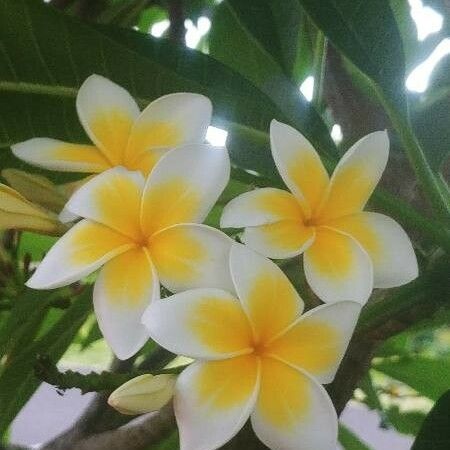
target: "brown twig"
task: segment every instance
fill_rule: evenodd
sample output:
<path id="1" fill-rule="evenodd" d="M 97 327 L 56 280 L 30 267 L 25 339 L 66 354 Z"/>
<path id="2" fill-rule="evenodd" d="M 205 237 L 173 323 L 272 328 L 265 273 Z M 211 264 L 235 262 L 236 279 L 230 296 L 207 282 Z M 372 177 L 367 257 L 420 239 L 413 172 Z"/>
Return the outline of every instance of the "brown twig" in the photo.
<path id="1" fill-rule="evenodd" d="M 175 426 L 175 420 L 172 406 L 170 404 L 158 411 L 147 416 L 143 420 L 109 431 L 92 436 L 80 441 L 70 448 L 73 450 L 138 450 L 142 450 L 147 448 L 153 444 L 159 443 L 163 439 L 168 436 Z"/>

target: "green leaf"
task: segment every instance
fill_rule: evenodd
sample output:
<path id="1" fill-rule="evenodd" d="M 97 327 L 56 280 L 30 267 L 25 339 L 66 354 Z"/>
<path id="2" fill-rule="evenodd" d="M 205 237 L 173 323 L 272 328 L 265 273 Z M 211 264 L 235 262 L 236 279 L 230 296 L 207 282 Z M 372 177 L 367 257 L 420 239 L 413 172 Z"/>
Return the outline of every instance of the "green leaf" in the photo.
<path id="1" fill-rule="evenodd" d="M 423 423 L 426 416 L 423 412 L 417 411 L 400 411 L 397 406 L 394 406 L 384 411 L 390 426 L 391 424 L 397 431 L 403 434 L 415 436 L 417 435 Z"/>
<path id="2" fill-rule="evenodd" d="M 43 256 L 54 244 L 58 239 L 57 237 L 47 236 L 40 234 L 29 232 L 23 232 L 21 236 L 18 255 L 21 259 L 28 253 L 31 257 L 32 261 L 36 261 L 41 260 Z"/>
<path id="3" fill-rule="evenodd" d="M 25 340 L 32 341 L 47 312 L 49 305 L 46 299 L 46 293 L 25 288 L 24 292 L 15 299 L 8 318 L 3 320 L 3 324 L 0 328 L 0 361 L 5 354 L 8 354 L 8 360 L 4 363 L 0 364 L 0 374 L 2 373 L 4 365 L 9 364 L 10 354 L 13 350 Z"/>
<path id="4" fill-rule="evenodd" d="M 341 423 L 339 425 L 339 435 L 338 439 L 344 450 L 371 450 L 369 446 L 363 442 L 360 438 L 349 429 Z"/>
<path id="5" fill-rule="evenodd" d="M 371 373 L 369 370 L 366 374 L 361 381 L 358 387 L 363 391 L 366 396 L 364 403 L 371 409 L 378 410 L 381 414 L 384 409 L 381 404 L 376 390 L 374 386 L 372 380 Z"/>
<path id="6" fill-rule="evenodd" d="M 11 422 L 40 384 L 34 375 L 34 365 L 36 358 L 39 354 L 50 354 L 53 360 L 58 361 L 62 356 L 72 341 L 78 330 L 85 320 L 91 308 L 92 298 L 92 289 L 88 288 L 77 298 L 73 302 L 63 315 L 50 329 L 47 333 L 34 342 L 30 343 L 17 355 L 12 364 L 7 366 L 0 376 L 0 435 L 4 433 Z"/>
<path id="7" fill-rule="evenodd" d="M 421 96 L 412 114 L 412 117 L 414 130 L 427 156 L 430 165 L 436 170 L 440 169 L 450 156 L 450 129 L 448 125 L 450 122 L 450 79 L 449 72 L 450 66 L 448 62 L 444 60 L 438 65 L 434 71 L 430 86 L 426 92 Z"/>
<path id="8" fill-rule="evenodd" d="M 234 20 L 242 24 L 241 32 L 243 36 L 234 36 L 235 43 L 241 37 L 248 39 L 244 27 L 248 28 L 248 32 L 254 37 L 255 48 L 259 48 L 260 52 L 252 55 L 263 57 L 264 53 L 268 53 L 271 61 L 275 62 L 287 76 L 291 75 L 296 56 L 299 39 L 302 14 L 298 0 L 285 0 L 281 3 L 277 0 L 260 0 L 256 2 L 243 2 L 239 0 L 225 0 L 217 10 L 215 18 L 219 23 L 213 22 L 213 26 L 219 34 L 227 33 L 227 26 L 234 28 Z M 219 47 L 219 43 L 212 39 L 212 46 Z M 231 17 L 227 20 L 224 19 L 227 11 Z M 242 56 L 242 52 L 238 52 L 238 57 Z M 224 46 L 224 41 L 220 46 Z"/>
<path id="9" fill-rule="evenodd" d="M 265 93 L 275 104 L 283 115 L 279 115 L 272 117 L 287 122 L 302 132 L 313 144 L 319 153 L 337 157 L 337 150 L 330 136 L 329 130 L 316 110 L 300 95 L 298 87 L 291 79 L 286 76 L 281 65 L 283 61 L 278 53 L 278 58 L 274 58 L 276 44 L 267 44 L 268 38 L 261 25 L 255 23 L 252 9 L 257 8 L 259 17 L 274 17 L 274 7 L 271 1 L 267 0 L 255 6 L 254 2 L 225 1 L 217 8 L 210 34 L 210 51 L 211 55 L 243 75 Z M 259 152 L 258 164 L 273 164 L 267 150 Z M 289 14 L 291 2 L 277 3 L 277 7 L 284 10 L 280 17 Z M 278 42 L 287 37 L 277 29 Z M 279 23 L 274 20 L 271 30 Z M 248 154 L 238 156 L 249 159 Z M 292 55 L 292 65 L 295 61 L 295 55 Z"/>
<path id="10" fill-rule="evenodd" d="M 449 425 L 450 409 L 450 391 L 447 391 L 437 402 L 426 418 L 420 431 L 413 445 L 411 450 L 448 450 L 450 447 L 450 429 Z"/>
<path id="11" fill-rule="evenodd" d="M 383 360 L 373 365 L 373 368 L 381 372 L 408 385 L 421 394 L 435 400 L 439 398 L 446 390 L 450 389 L 450 358 L 429 358 L 418 356 L 414 357 L 402 357 L 391 360 Z"/>
<path id="12" fill-rule="evenodd" d="M 328 38 L 355 66 L 375 83 L 381 87 L 386 97 L 394 101 L 401 109 L 406 110 L 405 89 L 404 85 L 405 73 L 405 64 L 401 38 L 399 30 L 388 0 L 367 1 L 361 0 L 298 0 L 312 19 Z"/>
<path id="13" fill-rule="evenodd" d="M 142 32 L 146 33 L 150 32 L 152 25 L 163 20 L 168 19 L 167 11 L 159 6 L 151 6 L 143 11 L 140 16 L 138 24 L 138 29 Z"/>

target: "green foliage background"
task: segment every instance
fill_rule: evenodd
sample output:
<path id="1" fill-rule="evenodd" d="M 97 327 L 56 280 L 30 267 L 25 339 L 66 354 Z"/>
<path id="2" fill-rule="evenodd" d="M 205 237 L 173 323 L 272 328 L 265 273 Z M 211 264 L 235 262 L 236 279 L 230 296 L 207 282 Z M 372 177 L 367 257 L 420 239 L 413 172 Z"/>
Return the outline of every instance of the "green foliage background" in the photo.
<path id="1" fill-rule="evenodd" d="M 227 143 L 233 162 L 232 180 L 207 222 L 216 226 L 223 205 L 237 194 L 258 186 L 283 186 L 270 155 L 267 131 L 272 118 L 291 124 L 309 138 L 331 169 L 348 145 L 367 132 L 388 127 L 393 145 L 389 169 L 371 202 L 371 208 L 386 213 L 398 220 L 413 237 L 422 275 L 410 285 L 385 292 L 375 292 L 361 316 L 354 342 L 367 351 L 368 367 L 354 383 L 354 399 L 379 412 L 382 426 L 417 437 L 413 450 L 450 448 L 449 426 L 450 352 L 449 308 L 450 192 L 447 185 L 450 145 L 450 96 L 449 59 L 441 61 L 433 75 L 429 89 L 422 95 L 406 92 L 405 77 L 449 33 L 450 15 L 446 1 L 426 1 L 445 17 L 442 31 L 418 43 L 407 0 L 275 0 L 243 1 L 239 0 L 147 1 L 138 0 L 52 1 L 49 6 L 38 0 L 0 0 L 0 169 L 13 167 L 44 175 L 58 184 L 72 181 L 80 176 L 38 170 L 12 157 L 10 145 L 39 135 L 75 142 L 87 141 L 76 115 L 74 100 L 81 82 L 94 72 L 105 76 L 128 89 L 142 106 L 164 94 L 180 91 L 201 92 L 214 102 L 214 125 L 229 131 Z M 4 232 L 0 256 L 0 430 L 6 445 L 10 424 L 41 382 L 36 372 L 36 363 L 44 354 L 55 364 L 62 357 L 79 359 L 102 340 L 92 314 L 89 281 L 84 290 L 77 286 L 50 292 L 29 291 L 22 286 L 26 275 L 24 260 L 38 261 L 55 239 L 26 233 Z M 187 49 L 175 31 L 175 24 L 189 17 L 195 23 L 199 16 L 209 17 L 213 26 L 195 50 Z M 159 371 L 171 358 L 150 342 L 127 370 Z M 346 450 L 369 449 L 359 437 L 342 425 L 339 440 Z M 315 301 L 295 265 L 288 262 L 284 269 L 313 306 Z M 314 99 L 310 104 L 299 94 L 298 87 L 309 74 L 315 77 Z M 172 25 L 161 40 L 147 34 L 153 24 L 170 17 Z M 329 135 L 332 123 L 343 123 L 344 139 L 342 147 L 335 144 Z M 177 449 L 176 433 L 152 449 Z M 124 421 L 107 411 L 101 418 L 113 429 Z M 75 387 L 82 382 L 76 378 L 71 381 Z M 425 417 L 436 400 L 436 407 Z"/>

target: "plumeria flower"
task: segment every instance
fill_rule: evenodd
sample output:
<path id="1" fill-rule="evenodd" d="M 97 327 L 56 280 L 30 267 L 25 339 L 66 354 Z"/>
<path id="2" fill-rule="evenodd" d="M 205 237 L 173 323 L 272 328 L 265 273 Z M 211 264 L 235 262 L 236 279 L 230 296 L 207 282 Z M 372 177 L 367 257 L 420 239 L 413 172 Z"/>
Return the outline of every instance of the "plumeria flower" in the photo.
<path id="1" fill-rule="evenodd" d="M 103 266 L 96 280 L 93 294 L 95 311 L 102 333 L 117 356 L 123 360 L 136 353 L 149 337 L 140 320 L 146 307 L 160 295 L 159 282 L 172 292 L 203 286 L 230 289 L 231 279 L 226 268 L 232 240 L 220 231 L 201 224 L 228 182 L 230 166 L 227 150 L 203 144 L 181 146 L 169 152 L 159 161 L 146 181 L 141 173 L 128 171 L 121 167 L 113 168 L 95 177 L 77 190 L 66 205 L 68 211 L 83 218 L 52 247 L 27 284 L 30 288 L 47 289 L 60 287 L 81 279 Z"/>
<path id="2" fill-rule="evenodd" d="M 303 301 L 282 271 L 271 261 L 242 245 L 235 243 L 230 253 L 230 270 L 237 298 L 225 290 L 206 288 L 190 290 L 151 304 L 142 318 L 152 338 L 170 351 L 198 359 L 180 374 L 175 387 L 174 400 L 175 413 L 180 433 L 180 450 L 213 450 L 221 446 L 235 435 L 250 417 L 253 428 L 260 440 L 271 449 L 296 450 L 331 450 L 336 448 L 337 430 L 337 416 L 329 396 L 321 385 L 332 381 L 346 349 L 361 307 L 359 303 L 346 301 L 318 307 L 303 314 Z"/>
<path id="3" fill-rule="evenodd" d="M 251 191 L 236 197 L 225 207 L 221 220 L 221 227 L 245 227 L 242 239 L 249 246 L 268 257 L 277 259 L 290 258 L 304 253 L 304 268 L 307 281 L 315 294 L 325 302 L 352 300 L 365 303 L 374 287 L 387 288 L 405 284 L 418 276 L 418 265 L 410 239 L 400 225 L 392 219 L 382 214 L 363 211 L 387 164 L 389 149 L 389 140 L 386 132 L 374 132 L 364 137 L 352 146 L 341 159 L 330 178 L 317 153 L 304 136 L 291 127 L 274 120 L 271 124 L 270 134 L 272 154 L 279 172 L 291 193 L 280 189 L 264 188 Z"/>
<path id="4" fill-rule="evenodd" d="M 85 80 L 78 92 L 76 106 L 80 121 L 93 145 L 80 145 L 43 137 L 31 139 L 12 146 L 13 153 L 19 158 L 31 164 L 51 170 L 91 173 L 99 173 L 116 166 L 121 166 L 148 174 L 162 155 L 169 149 L 185 144 L 202 143 L 211 119 L 212 109 L 211 102 L 203 95 L 191 93 L 177 93 L 166 95 L 152 102 L 141 113 L 136 102 L 126 90 L 109 80 L 99 75 L 92 75 Z"/>

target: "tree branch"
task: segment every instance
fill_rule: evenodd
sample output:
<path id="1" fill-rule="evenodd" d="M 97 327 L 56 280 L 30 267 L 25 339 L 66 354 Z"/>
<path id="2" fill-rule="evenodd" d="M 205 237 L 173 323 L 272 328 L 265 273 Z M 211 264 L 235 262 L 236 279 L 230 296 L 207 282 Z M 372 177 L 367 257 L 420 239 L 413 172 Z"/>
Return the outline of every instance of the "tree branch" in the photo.
<path id="1" fill-rule="evenodd" d="M 173 431 L 175 424 L 175 420 L 172 405 L 169 404 L 157 412 L 150 414 L 143 419 L 111 431 L 107 431 L 87 438 L 70 447 L 73 450 L 143 450 L 154 444 L 159 443 Z"/>

